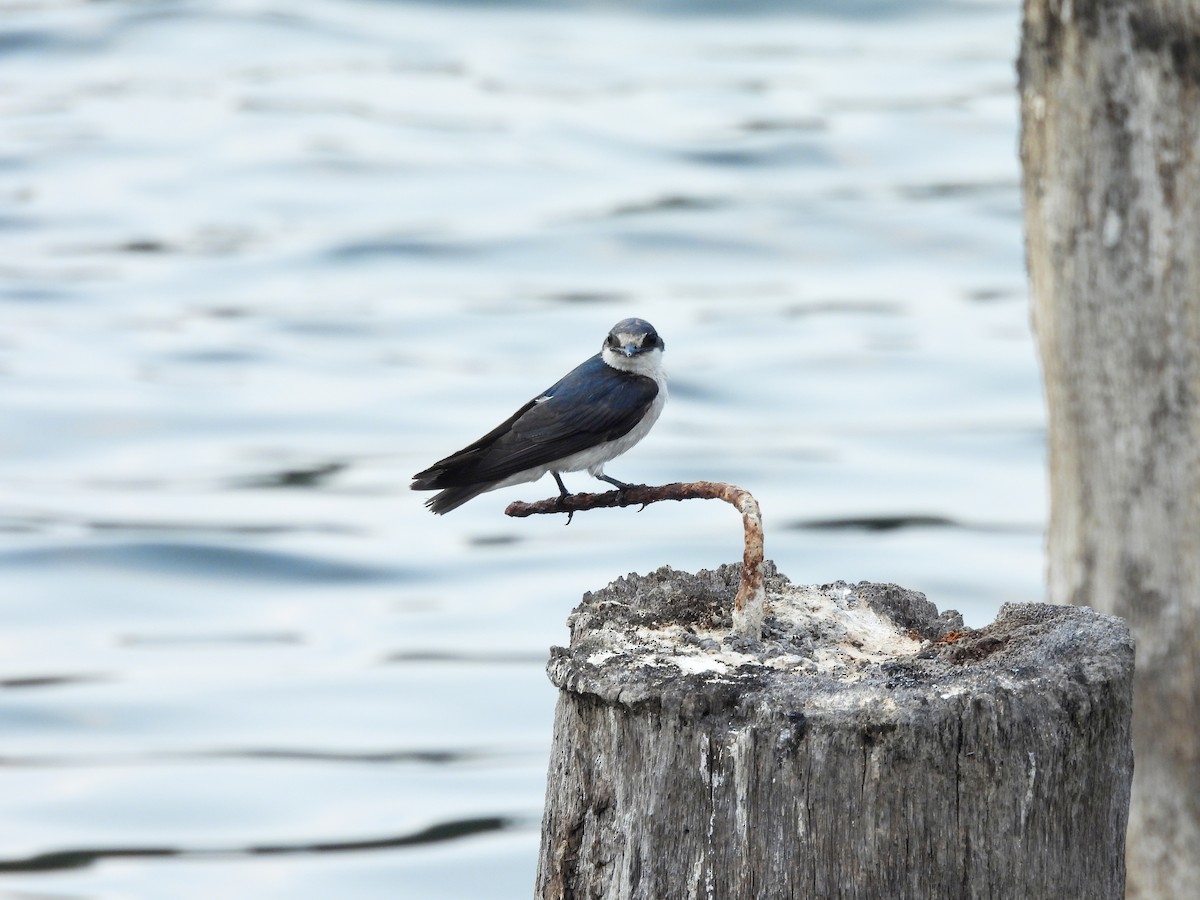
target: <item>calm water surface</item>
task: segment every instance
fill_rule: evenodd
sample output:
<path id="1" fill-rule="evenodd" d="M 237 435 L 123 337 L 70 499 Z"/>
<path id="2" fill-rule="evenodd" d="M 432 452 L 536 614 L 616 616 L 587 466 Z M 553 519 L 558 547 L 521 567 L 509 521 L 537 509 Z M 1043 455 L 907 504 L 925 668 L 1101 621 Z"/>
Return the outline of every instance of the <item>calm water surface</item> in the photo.
<path id="1" fill-rule="evenodd" d="M 507 501 L 552 495 L 552 483 L 505 489 L 436 520 L 406 488 L 410 474 L 477 437 L 595 350 L 615 320 L 642 315 L 665 335 L 673 398 L 653 435 L 609 470 L 626 481 L 729 480 L 753 490 L 766 513 L 768 553 L 795 582 L 871 579 L 903 583 L 982 626 L 1002 603 L 1041 597 L 1044 415 L 1030 334 L 1020 232 L 1015 96 L 1016 0 L 826 3 L 686 3 L 418 4 L 359 0 L 75 3 L 0 3 L 0 889 L 9 898 L 520 898 L 531 892 L 554 697 L 542 665 L 580 594 L 633 570 L 708 568 L 740 558 L 740 519 L 725 505 L 696 503 L 515 521 L 500 515 Z"/>

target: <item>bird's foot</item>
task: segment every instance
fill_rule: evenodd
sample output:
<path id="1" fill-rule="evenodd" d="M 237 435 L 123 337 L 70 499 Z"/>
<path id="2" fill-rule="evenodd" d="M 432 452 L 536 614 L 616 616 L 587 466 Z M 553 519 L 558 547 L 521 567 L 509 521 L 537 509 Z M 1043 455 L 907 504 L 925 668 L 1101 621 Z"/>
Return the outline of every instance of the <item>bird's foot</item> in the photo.
<path id="1" fill-rule="evenodd" d="M 560 511 L 566 511 L 568 515 L 567 522 L 564 524 L 569 525 L 572 521 L 575 510 L 566 510 L 566 501 L 572 496 L 570 493 L 562 493 L 556 500 L 556 508 Z"/>
<path id="2" fill-rule="evenodd" d="M 617 501 L 619 505 L 623 505 L 626 492 L 633 489 L 646 487 L 646 485 L 640 484 L 635 484 L 623 482 L 604 474 L 597 476 L 598 480 L 602 480 L 615 486 L 617 489 L 618 496 Z M 645 509 L 648 504 L 644 503 L 640 505 L 639 512 Z"/>
<path id="3" fill-rule="evenodd" d="M 556 501 L 556 505 L 559 510 L 563 510 L 566 502 L 572 495 L 566 488 L 560 476 L 556 473 L 552 473 L 560 490 L 560 494 Z M 573 518 L 574 510 L 569 510 L 566 525 L 570 524 Z"/>
<path id="4" fill-rule="evenodd" d="M 558 509 L 562 510 L 567 499 L 572 496 L 566 487 L 558 472 L 550 472 L 555 480 L 560 491 L 560 495 L 556 504 Z M 569 510 L 566 525 L 570 524 L 573 518 L 574 510 Z"/>

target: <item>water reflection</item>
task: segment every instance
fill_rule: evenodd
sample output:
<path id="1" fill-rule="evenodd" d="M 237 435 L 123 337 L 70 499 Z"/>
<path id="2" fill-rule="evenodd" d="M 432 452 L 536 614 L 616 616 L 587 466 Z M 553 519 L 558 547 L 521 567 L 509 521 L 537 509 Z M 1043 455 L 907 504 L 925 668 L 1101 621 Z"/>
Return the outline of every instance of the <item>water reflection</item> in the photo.
<path id="1" fill-rule="evenodd" d="M 43 872 L 86 867 L 105 860 L 120 859 L 160 859 L 166 857 L 222 857 L 349 852 L 356 851 L 385 850 L 425 844 L 433 844 L 505 829 L 516 823 L 500 817 L 486 817 L 437 823 L 414 833 L 376 838 L 343 841 L 250 846 L 238 848 L 194 849 L 167 847 L 122 847 L 60 850 L 21 859 L 0 859 L 0 872 Z"/>

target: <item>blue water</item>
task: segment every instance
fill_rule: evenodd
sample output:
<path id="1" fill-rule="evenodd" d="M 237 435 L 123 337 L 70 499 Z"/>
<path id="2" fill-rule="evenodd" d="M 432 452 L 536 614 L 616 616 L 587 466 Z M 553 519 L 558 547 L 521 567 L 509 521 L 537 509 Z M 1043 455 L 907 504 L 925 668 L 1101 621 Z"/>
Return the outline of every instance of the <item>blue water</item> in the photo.
<path id="1" fill-rule="evenodd" d="M 51 3 L 0 6 L 0 776 L 0 895 L 21 898 L 519 898 L 531 893 L 554 696 L 542 672 L 548 646 L 566 641 L 564 619 L 581 594 L 630 571 L 709 568 L 741 557 L 741 520 L 728 506 L 694 503 L 513 521 L 500 514 L 508 501 L 553 495 L 552 482 L 503 490 L 435 519 L 406 487 L 412 473 L 476 438 L 592 352 L 615 320 L 642 315 L 664 335 L 673 397 L 652 435 L 608 470 L 627 481 L 727 480 L 752 490 L 765 510 L 767 554 L 796 582 L 868 579 L 903 583 L 982 626 L 1004 601 L 1041 598 L 1045 417 L 1028 323 L 1016 151 L 1017 0 L 957 2 L 422 4 L 365 0 Z M 569 487 L 602 487 L 576 474 Z"/>

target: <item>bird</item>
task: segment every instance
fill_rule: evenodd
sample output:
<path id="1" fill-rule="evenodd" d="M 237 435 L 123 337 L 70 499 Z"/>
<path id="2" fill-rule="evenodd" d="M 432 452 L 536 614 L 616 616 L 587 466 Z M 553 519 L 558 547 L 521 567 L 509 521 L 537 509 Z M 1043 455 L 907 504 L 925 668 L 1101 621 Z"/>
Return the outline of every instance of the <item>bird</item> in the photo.
<path id="1" fill-rule="evenodd" d="M 665 344 L 654 327 L 642 318 L 626 318 L 612 327 L 598 352 L 527 403 L 485 436 L 413 476 L 411 488 L 416 491 L 439 490 L 424 503 L 434 514 L 446 514 L 483 493 L 503 487 L 536 481 L 548 472 L 555 478 L 562 499 L 571 496 L 562 479 L 562 473 L 587 470 L 592 476 L 623 490 L 632 486 L 605 474 L 604 465 L 642 440 L 660 417 L 668 395 L 662 360 Z"/>

